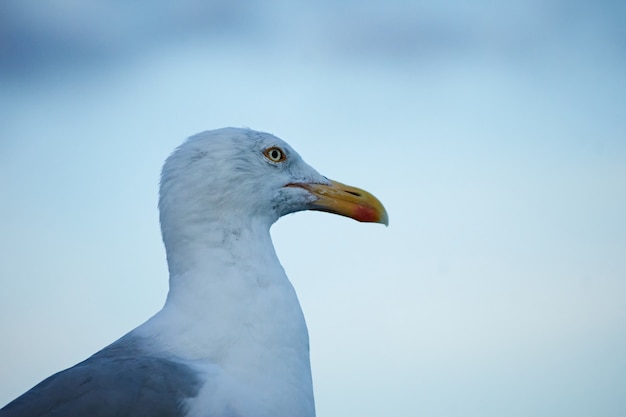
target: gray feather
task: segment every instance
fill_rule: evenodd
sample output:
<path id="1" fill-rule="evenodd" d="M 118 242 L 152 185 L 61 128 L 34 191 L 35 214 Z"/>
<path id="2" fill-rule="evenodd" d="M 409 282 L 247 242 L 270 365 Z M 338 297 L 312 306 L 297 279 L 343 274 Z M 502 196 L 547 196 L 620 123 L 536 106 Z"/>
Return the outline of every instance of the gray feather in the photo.
<path id="1" fill-rule="evenodd" d="M 149 355 L 139 347 L 139 339 L 127 336 L 73 367 L 57 373 L 46 379 L 10 403 L 0 410 L 0 417 L 138 417 L 173 417 L 184 416 L 185 412 L 183 400 L 196 396 L 201 384 L 198 375 L 185 364 L 168 359 Z"/>

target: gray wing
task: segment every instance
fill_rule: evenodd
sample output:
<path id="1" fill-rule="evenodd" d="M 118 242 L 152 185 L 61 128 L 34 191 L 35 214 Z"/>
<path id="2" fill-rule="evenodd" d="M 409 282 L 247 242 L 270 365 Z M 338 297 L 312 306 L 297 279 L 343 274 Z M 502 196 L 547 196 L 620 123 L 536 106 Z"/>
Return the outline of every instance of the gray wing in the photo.
<path id="1" fill-rule="evenodd" d="M 184 416 L 185 412 L 183 400 L 196 396 L 200 387 L 198 374 L 186 365 L 167 359 L 142 354 L 141 350 L 124 338 L 94 355 L 83 362 L 49 377 L 10 403 L 0 410 L 0 417 L 144 417 L 175 417 Z"/>

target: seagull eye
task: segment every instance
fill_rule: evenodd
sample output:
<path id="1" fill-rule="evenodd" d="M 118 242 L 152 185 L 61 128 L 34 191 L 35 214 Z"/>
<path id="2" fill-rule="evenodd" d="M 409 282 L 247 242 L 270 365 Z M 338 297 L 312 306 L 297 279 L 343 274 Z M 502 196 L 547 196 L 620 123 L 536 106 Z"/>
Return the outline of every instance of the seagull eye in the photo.
<path id="1" fill-rule="evenodd" d="M 273 162 L 282 162 L 286 160 L 286 156 L 283 150 L 278 147 L 270 147 L 264 151 L 264 154 L 266 158 Z"/>

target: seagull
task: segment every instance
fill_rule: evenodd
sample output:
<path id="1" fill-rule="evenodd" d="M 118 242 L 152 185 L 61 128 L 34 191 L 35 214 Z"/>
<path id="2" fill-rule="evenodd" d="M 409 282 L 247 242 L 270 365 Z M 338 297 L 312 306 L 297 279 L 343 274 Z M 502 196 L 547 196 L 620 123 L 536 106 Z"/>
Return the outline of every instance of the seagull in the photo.
<path id="1" fill-rule="evenodd" d="M 270 236 L 270 226 L 283 215 L 304 210 L 324 211 L 366 222 L 388 223 L 387 213 L 379 200 L 366 191 L 330 180 L 309 166 L 288 144 L 271 134 L 242 128 L 224 128 L 203 132 L 190 137 L 168 157 L 162 169 L 159 199 L 160 222 L 169 271 L 169 291 L 163 308 L 144 323 L 82 362 L 49 377 L 1 409 L 0 417 L 278 417 L 313 417 L 315 410 L 310 364 L 308 331 L 297 296 L 277 257 Z"/>

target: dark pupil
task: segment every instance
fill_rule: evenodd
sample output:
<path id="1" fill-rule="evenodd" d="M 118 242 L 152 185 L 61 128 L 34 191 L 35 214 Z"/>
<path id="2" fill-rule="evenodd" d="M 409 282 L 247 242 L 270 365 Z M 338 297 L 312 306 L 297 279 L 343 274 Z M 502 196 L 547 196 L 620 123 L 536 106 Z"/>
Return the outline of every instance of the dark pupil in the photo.
<path id="1" fill-rule="evenodd" d="M 272 159 L 279 159 L 280 155 L 280 154 L 277 150 L 273 150 L 272 149 L 271 154 Z"/>

